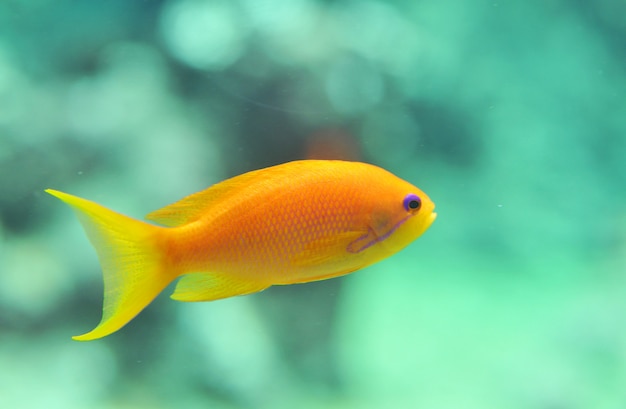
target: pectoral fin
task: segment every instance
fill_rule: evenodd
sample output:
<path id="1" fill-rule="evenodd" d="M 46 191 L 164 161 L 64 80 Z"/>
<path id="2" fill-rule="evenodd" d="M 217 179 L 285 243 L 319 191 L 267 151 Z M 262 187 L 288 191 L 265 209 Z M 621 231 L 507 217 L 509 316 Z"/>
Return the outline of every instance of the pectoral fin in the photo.
<path id="1" fill-rule="evenodd" d="M 347 246 L 346 250 L 351 253 L 359 253 L 364 250 L 376 243 L 380 241 L 380 239 L 372 228 L 368 228 L 368 231 L 362 234 L 356 238 Z"/>
<path id="2" fill-rule="evenodd" d="M 350 231 L 330 236 L 322 237 L 306 244 L 303 249 L 294 256 L 291 260 L 292 265 L 300 267 L 314 266 L 315 265 L 329 264 L 336 260 L 345 258 L 347 253 L 352 253 L 351 247 L 353 242 L 363 236 L 365 233 L 361 231 Z"/>

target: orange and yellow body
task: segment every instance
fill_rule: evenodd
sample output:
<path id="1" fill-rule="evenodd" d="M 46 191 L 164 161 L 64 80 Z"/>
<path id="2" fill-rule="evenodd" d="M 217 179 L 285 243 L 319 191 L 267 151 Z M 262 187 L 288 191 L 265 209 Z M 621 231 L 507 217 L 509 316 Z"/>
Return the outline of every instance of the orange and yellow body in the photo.
<path id="1" fill-rule="evenodd" d="M 148 215 L 148 219 L 163 226 L 156 226 L 121 215 L 90 201 L 53 190 L 48 191 L 74 208 L 99 256 L 103 270 L 105 292 L 102 321 L 94 330 L 74 339 L 89 340 L 106 336 L 122 327 L 143 309 L 173 280 L 181 276 L 172 298 L 182 301 L 207 301 L 261 291 L 269 286 L 308 282 L 340 276 L 365 267 L 397 252 L 422 234 L 435 219 L 434 205 L 423 192 L 411 184 L 376 166 L 357 162 L 308 160 L 288 163 L 247 173 L 222 182 Z"/>

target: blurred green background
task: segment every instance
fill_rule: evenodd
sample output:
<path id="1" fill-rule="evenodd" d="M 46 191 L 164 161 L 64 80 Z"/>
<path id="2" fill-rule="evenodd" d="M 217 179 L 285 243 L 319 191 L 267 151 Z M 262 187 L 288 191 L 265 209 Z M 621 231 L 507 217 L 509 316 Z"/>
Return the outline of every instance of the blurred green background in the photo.
<path id="1" fill-rule="evenodd" d="M 619 0 L 471 1 L 179 0 L 1 0 L 0 5 L 0 408 L 236 408 L 605 409 L 626 407 L 626 47 L 626 2 Z M 83 344 L 69 339 L 94 327 L 101 315 L 102 285 L 98 259 L 70 210 L 42 190 L 57 188 L 138 217 L 225 178 L 256 168 L 301 158 L 345 158 L 377 163 L 422 188 L 437 204 L 438 219 L 424 236 L 398 255 L 356 274 L 324 282 L 270 289 L 259 294 L 211 303 L 183 304 L 168 300 L 169 289 L 127 327 L 104 339 Z"/>

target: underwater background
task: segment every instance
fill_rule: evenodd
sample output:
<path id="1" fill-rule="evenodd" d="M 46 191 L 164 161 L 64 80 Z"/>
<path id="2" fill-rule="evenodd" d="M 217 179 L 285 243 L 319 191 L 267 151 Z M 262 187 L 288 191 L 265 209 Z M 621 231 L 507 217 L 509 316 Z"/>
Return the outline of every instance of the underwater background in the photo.
<path id="1" fill-rule="evenodd" d="M 224 408 L 612 409 L 626 407 L 626 47 L 626 2 L 617 0 L 473 1 L 158 0 L 1 0 L 0 5 L 0 408 L 23 408 Z M 137 218 L 216 182 L 253 169 L 302 158 L 339 158 L 376 163 L 423 189 L 437 205 L 438 218 L 429 231 L 401 253 L 353 275 L 317 283 L 271 288 L 258 294 L 208 303 L 178 303 L 170 300 L 171 287 L 121 331 L 100 340 L 82 343 L 69 338 L 92 328 L 101 319 L 102 281 L 97 257 L 70 209 L 42 191 L 51 187 L 84 197 Z"/>

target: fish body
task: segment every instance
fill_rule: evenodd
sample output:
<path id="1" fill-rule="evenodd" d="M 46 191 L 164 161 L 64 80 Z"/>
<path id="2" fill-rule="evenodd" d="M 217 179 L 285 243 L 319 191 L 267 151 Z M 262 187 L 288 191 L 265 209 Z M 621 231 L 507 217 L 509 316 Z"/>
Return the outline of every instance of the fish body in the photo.
<path id="1" fill-rule="evenodd" d="M 270 286 L 309 282 L 340 276 L 368 266 L 397 252 L 421 235 L 435 219 L 434 203 L 418 188 L 378 167 L 360 162 L 306 160 L 292 162 L 250 172 L 224 181 L 147 215 L 157 226 L 121 215 L 93 202 L 53 190 L 46 191 L 73 207 L 97 252 L 103 269 L 105 291 L 102 321 L 95 329 L 74 339 L 89 340 L 106 336 L 122 327 L 151 302 L 171 281 L 181 277 L 171 298 L 182 301 L 207 301 L 257 292 Z"/>

